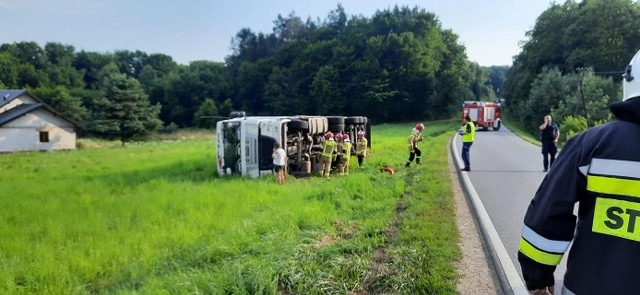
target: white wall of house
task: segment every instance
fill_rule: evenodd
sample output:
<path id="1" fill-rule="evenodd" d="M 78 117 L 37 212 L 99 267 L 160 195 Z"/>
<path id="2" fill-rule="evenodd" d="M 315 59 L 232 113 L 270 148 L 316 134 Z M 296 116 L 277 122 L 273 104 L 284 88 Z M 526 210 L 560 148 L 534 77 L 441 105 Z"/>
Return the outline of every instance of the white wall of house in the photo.
<path id="1" fill-rule="evenodd" d="M 25 103 L 29 104 L 38 103 L 26 94 L 22 94 L 14 99 L 12 101 L 0 108 L 0 113 L 2 113 L 15 107 L 21 104 Z"/>
<path id="2" fill-rule="evenodd" d="M 38 109 L 12 121 L 0 126 L 0 152 L 6 152 L 28 150 L 40 151 L 47 150 L 75 149 L 76 145 L 76 135 L 74 126 L 66 120 L 61 119 L 48 111 L 42 109 Z M 40 142 L 40 132 L 48 132 L 49 142 Z"/>

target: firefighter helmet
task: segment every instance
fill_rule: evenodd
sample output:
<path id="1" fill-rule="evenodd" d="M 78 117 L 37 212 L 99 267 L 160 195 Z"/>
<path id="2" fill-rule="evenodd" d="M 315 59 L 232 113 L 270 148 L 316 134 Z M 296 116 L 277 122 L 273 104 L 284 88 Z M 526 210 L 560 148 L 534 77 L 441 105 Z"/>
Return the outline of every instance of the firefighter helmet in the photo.
<path id="1" fill-rule="evenodd" d="M 627 66 L 623 75 L 623 101 L 636 97 L 640 97 L 640 51 L 638 51 Z"/>
<path id="2" fill-rule="evenodd" d="M 343 139 L 343 135 L 341 133 L 337 133 L 335 136 L 336 141 L 337 140 L 341 140 Z"/>
<path id="3" fill-rule="evenodd" d="M 329 131 L 330 132 L 328 132 L 323 136 L 327 139 L 333 139 L 333 133 Z"/>
<path id="4" fill-rule="evenodd" d="M 415 128 L 417 129 L 415 130 L 422 131 L 424 129 L 424 125 L 422 123 L 418 123 Z"/>
<path id="5" fill-rule="evenodd" d="M 342 139 L 346 142 L 350 141 L 349 136 L 348 134 L 344 134 L 342 138 Z"/>

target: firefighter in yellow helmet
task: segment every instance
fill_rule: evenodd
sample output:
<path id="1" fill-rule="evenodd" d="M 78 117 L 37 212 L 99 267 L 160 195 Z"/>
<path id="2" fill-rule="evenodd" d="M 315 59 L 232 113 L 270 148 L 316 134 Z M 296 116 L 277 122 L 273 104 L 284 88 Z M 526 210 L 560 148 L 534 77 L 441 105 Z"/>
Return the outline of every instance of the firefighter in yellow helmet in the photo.
<path id="1" fill-rule="evenodd" d="M 408 138 L 409 159 L 405 165 L 405 167 L 409 167 L 411 163 L 415 157 L 416 164 L 419 165 L 421 160 L 421 151 L 418 147 L 419 142 L 423 141 L 422 134 L 421 134 L 424 127 L 423 123 L 418 123 L 412 130 Z"/>
<path id="2" fill-rule="evenodd" d="M 524 280 L 531 294 L 544 294 L 548 291 L 554 292 L 554 272 L 571 243 L 561 294 L 639 294 L 638 271 L 640 264 L 640 51 L 637 52 L 627 67 L 623 79 L 623 101 L 611 104 L 610 109 L 617 119 L 608 123 L 591 128 L 570 138 L 553 164 L 553 169 L 546 175 L 532 200 L 525 215 L 518 255 Z M 577 216 L 574 215 L 574 206 L 578 202 Z"/>
<path id="3" fill-rule="evenodd" d="M 325 137 L 321 154 L 320 159 L 321 176 L 325 176 L 328 178 L 330 175 L 332 158 L 336 147 L 336 143 L 333 137 L 333 133 L 327 132 L 324 137 Z"/>

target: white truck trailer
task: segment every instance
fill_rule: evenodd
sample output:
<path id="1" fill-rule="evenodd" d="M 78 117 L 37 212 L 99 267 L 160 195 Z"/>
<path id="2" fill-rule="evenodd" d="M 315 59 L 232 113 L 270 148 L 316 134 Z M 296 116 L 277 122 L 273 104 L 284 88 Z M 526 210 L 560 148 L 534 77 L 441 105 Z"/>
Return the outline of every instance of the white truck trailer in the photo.
<path id="1" fill-rule="evenodd" d="M 287 173 L 297 176 L 306 176 L 319 170 L 318 164 L 325 133 L 329 131 L 335 133 L 342 132 L 349 135 L 354 148 L 357 142 L 357 131 L 364 131 L 370 148 L 371 143 L 370 122 L 366 117 L 358 116 L 309 116 L 305 115 L 287 116 L 242 116 L 243 112 L 233 112 L 241 116 L 217 122 L 216 130 L 217 168 L 220 176 L 235 174 L 255 178 L 273 173 L 272 154 L 273 148 L 276 142 L 280 143 L 286 152 L 287 158 L 286 169 Z"/>

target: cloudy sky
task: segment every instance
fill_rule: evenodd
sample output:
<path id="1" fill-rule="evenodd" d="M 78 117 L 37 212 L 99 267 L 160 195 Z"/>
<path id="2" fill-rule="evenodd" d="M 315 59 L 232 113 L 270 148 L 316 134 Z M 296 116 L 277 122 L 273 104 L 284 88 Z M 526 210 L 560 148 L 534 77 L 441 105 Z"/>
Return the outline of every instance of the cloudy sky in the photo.
<path id="1" fill-rule="evenodd" d="M 172 56 L 178 63 L 185 64 L 195 60 L 224 61 L 224 57 L 231 54 L 230 41 L 241 28 L 248 28 L 255 32 L 271 33 L 274 21 L 278 15 L 287 16 L 292 12 L 304 20 L 309 17 L 322 20 L 341 3 L 348 15 L 361 15 L 369 18 L 378 10 L 390 9 L 396 4 L 400 6 L 419 7 L 436 14 L 444 29 L 451 29 L 460 36 L 460 41 L 466 46 L 469 59 L 484 66 L 497 65 L 510 65 L 513 56 L 519 53 L 521 41 L 525 40 L 525 32 L 533 28 L 536 19 L 552 2 L 545 0 L 439 0 L 423 1 L 342 0 L 335 1 L 305 0 L 94 0 L 0 0 L 0 43 L 34 41 L 43 46 L 47 42 L 57 42 L 75 47 L 77 51 L 84 50 L 104 53 L 119 50 L 139 50 L 149 53 L 162 53 Z"/>

